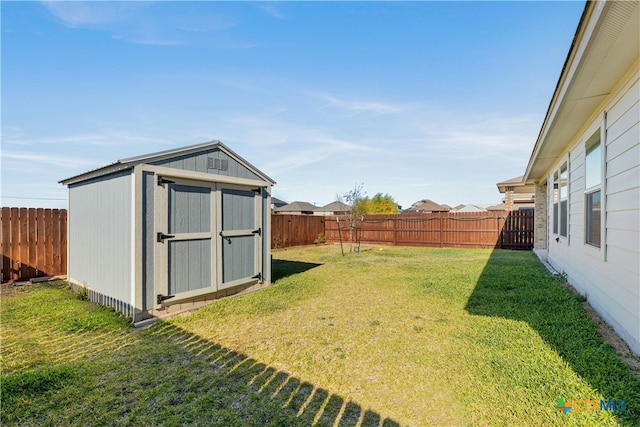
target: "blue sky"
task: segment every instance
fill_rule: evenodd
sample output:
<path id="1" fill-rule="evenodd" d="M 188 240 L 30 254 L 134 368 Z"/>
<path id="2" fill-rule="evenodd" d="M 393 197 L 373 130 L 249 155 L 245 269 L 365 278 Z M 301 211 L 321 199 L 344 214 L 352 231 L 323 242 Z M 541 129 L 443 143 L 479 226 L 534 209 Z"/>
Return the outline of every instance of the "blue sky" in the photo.
<path id="1" fill-rule="evenodd" d="M 367 194 L 390 193 L 404 208 L 423 198 L 449 204 L 497 204 L 502 199 L 494 183 L 523 174 L 585 4 L 581 2 L 71 2 L 1 2 L 2 10 L 2 206 L 66 207 L 66 189 L 57 181 L 124 158 L 218 139 L 277 181 L 273 195 L 286 201 L 303 200 L 323 206 L 361 182 Z"/>

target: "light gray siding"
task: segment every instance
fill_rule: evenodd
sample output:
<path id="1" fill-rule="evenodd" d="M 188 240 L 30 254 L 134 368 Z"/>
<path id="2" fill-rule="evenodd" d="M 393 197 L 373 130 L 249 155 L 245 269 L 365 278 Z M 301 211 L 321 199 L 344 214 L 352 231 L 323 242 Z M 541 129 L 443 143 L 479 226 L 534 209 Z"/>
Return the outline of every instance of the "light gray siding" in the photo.
<path id="1" fill-rule="evenodd" d="M 603 317 L 627 342 L 635 353 L 640 353 L 640 265 L 640 162 L 640 81 L 637 73 L 620 93 L 613 94 L 598 116 L 575 138 L 567 157 L 558 160 L 555 169 L 568 157 L 570 174 L 569 197 L 569 239 L 557 242 L 551 228 L 553 218 L 549 217 L 549 237 L 548 260 L 558 271 L 567 273 L 570 282 L 581 293 L 587 296 L 589 302 Z M 585 141 L 602 126 L 606 126 L 606 137 L 603 143 L 603 217 L 604 224 L 601 247 L 597 248 L 585 243 L 585 174 L 584 169 Z M 553 168 L 548 175 L 549 183 L 553 178 Z M 552 206 L 551 192 L 548 206 Z"/>
<path id="2" fill-rule="evenodd" d="M 172 184 L 169 188 L 169 233 L 190 233 L 207 232 L 211 231 L 211 193 L 210 188 L 185 185 L 176 185 Z"/>
<path id="3" fill-rule="evenodd" d="M 184 170 L 216 174 L 226 176 L 250 179 L 258 180 L 262 181 L 262 179 L 246 167 L 241 164 L 233 158 L 218 148 L 205 152 L 177 157 L 170 159 L 149 163 L 153 165 L 169 167 Z M 210 163 L 207 158 L 212 158 L 215 167 L 215 159 L 226 161 L 226 168 L 222 169 L 209 168 Z"/>
<path id="4" fill-rule="evenodd" d="M 256 248 L 257 241 L 261 236 L 251 233 L 258 228 L 256 213 L 256 193 L 250 189 L 238 189 L 222 188 L 221 193 L 221 199 L 222 229 L 223 233 L 237 232 L 245 235 L 222 237 L 222 282 L 219 286 L 220 290 L 227 287 L 229 283 L 237 280 L 251 278 L 256 275 Z"/>
<path id="5" fill-rule="evenodd" d="M 223 222 L 222 221 L 223 230 L 253 230 L 256 228 L 255 207 L 255 193 L 250 190 L 243 190 L 223 189 L 222 194 Z"/>
<path id="6" fill-rule="evenodd" d="M 168 242 L 169 284 L 169 294 L 173 295 L 185 292 L 198 290 L 206 288 L 211 288 L 212 284 L 211 251 L 211 239 L 198 240 L 172 241 Z"/>
<path id="7" fill-rule="evenodd" d="M 239 236 L 237 237 L 231 237 L 223 241 L 222 247 L 223 271 L 223 283 L 218 287 L 221 289 L 227 288 L 229 283 L 238 280 L 252 277 L 256 274 L 255 269 L 255 244 L 256 238 L 253 236 Z"/>
<path id="8" fill-rule="evenodd" d="M 180 240 L 168 241 L 168 274 L 169 294 L 173 295 L 212 287 L 212 266 L 211 262 L 212 250 L 212 240 L 210 235 L 206 238 L 194 238 L 188 235 L 192 233 L 211 233 L 211 188 L 193 185 L 169 184 L 168 197 L 168 232 Z"/>
<path id="9" fill-rule="evenodd" d="M 132 171 L 125 171 L 69 186 L 69 234 L 68 238 L 69 252 L 68 278 L 74 283 L 84 285 L 97 292 L 125 304 L 132 304 L 132 241 L 133 237 L 132 208 Z"/>

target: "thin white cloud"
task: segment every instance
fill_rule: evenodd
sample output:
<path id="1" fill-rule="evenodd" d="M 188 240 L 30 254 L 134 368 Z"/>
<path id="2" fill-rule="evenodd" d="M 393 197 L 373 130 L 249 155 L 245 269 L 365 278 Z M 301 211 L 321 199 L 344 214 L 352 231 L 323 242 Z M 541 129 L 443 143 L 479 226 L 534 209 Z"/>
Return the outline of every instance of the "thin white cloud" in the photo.
<path id="1" fill-rule="evenodd" d="M 232 38 L 227 31 L 241 24 L 233 13 L 224 13 L 221 8 L 214 13 L 203 13 L 200 6 L 207 4 L 203 1 L 197 8 L 184 6 L 178 2 L 140 2 L 118 1 L 45 1 L 41 2 L 47 10 L 65 26 L 69 28 L 87 28 L 105 31 L 111 34 L 113 39 L 135 44 L 162 46 L 175 46 L 198 45 L 221 49 L 249 49 L 257 47 L 260 43 Z"/>
<path id="2" fill-rule="evenodd" d="M 268 171 L 275 171 L 271 173 L 274 177 L 281 176 L 290 170 L 297 169 L 321 162 L 328 158 L 331 154 L 328 150 L 317 148 L 315 149 L 300 150 L 298 151 L 289 153 L 279 157 L 264 164 L 262 168 Z"/>
<path id="3" fill-rule="evenodd" d="M 362 100 L 353 100 L 341 99 L 332 95 L 324 93 L 317 93 L 312 95 L 327 102 L 323 107 L 334 107 L 345 110 L 352 113 L 367 113 L 386 114 L 403 112 L 404 108 L 398 105 L 378 101 Z"/>
<path id="4" fill-rule="evenodd" d="M 24 164 L 31 166 L 35 164 L 42 166 L 48 166 L 60 168 L 67 168 L 71 169 L 96 167 L 100 165 L 95 159 L 67 155 L 63 156 L 59 156 L 48 154 L 39 154 L 28 152 L 19 152 L 3 150 L 0 155 L 2 156 L 3 168 L 14 169 Z"/>
<path id="5" fill-rule="evenodd" d="M 268 15 L 274 18 L 279 19 L 286 19 L 287 15 L 283 12 L 281 7 L 278 4 L 270 2 L 261 2 L 255 3 L 255 7 L 256 7 L 264 11 Z"/>
<path id="6" fill-rule="evenodd" d="M 160 145 L 171 145 L 172 141 L 157 138 L 132 135 L 125 132 L 120 132 L 106 131 L 102 133 L 83 134 L 62 136 L 29 138 L 22 132 L 16 130 L 3 138 L 3 144 L 19 146 L 52 146 L 60 144 L 72 144 L 94 146 L 105 147 L 128 146 L 135 144 Z"/>
<path id="7" fill-rule="evenodd" d="M 528 150 L 532 143 L 532 135 L 535 135 L 539 120 L 531 115 L 515 116 L 501 116 L 475 115 L 469 114 L 463 117 L 455 117 L 453 113 L 443 112 L 435 116 L 431 116 L 430 120 L 420 120 L 416 117 L 412 118 L 413 125 L 423 138 L 424 148 L 428 150 L 437 148 L 443 151 L 453 151 L 464 154 L 493 155 L 507 155 L 517 151 L 519 155 L 523 152 Z M 413 144 L 419 147 L 422 143 L 418 142 Z"/>
<path id="8" fill-rule="evenodd" d="M 101 27 L 106 25 L 128 20 L 135 14 L 150 4 L 145 2 L 101 1 L 42 1 L 43 6 L 66 26 L 71 28 L 84 27 Z"/>

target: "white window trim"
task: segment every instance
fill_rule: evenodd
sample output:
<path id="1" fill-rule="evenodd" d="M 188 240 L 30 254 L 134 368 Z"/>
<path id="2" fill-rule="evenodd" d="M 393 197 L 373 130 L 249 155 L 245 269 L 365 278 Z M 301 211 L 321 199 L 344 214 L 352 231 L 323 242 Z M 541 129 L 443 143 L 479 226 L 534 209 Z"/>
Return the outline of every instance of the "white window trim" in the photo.
<path id="1" fill-rule="evenodd" d="M 598 246 L 588 241 L 589 234 L 588 232 L 589 228 L 588 213 L 589 213 L 587 200 L 589 195 L 600 192 L 600 227 L 602 227 L 603 218 L 602 205 L 602 184 L 603 180 L 602 175 L 602 164 L 600 168 L 600 179 L 598 183 L 587 188 L 587 181 L 589 177 L 587 166 L 587 159 L 589 154 L 589 150 L 596 145 L 593 136 L 598 135 L 597 143 L 600 149 L 600 162 L 602 162 L 602 154 L 603 150 L 601 134 L 601 129 L 598 129 L 583 143 L 584 147 L 584 163 L 585 167 L 584 180 L 584 222 L 585 226 L 584 235 L 584 245 L 595 250 L 600 251 L 603 245 L 602 238 L 602 228 L 600 231 L 600 242 Z"/>
<path id="2" fill-rule="evenodd" d="M 599 127 L 595 129 L 590 135 L 588 139 L 583 142 L 585 171 L 583 182 L 583 192 L 584 206 L 583 213 L 585 222 L 583 244 L 584 250 L 599 258 L 605 263 L 607 259 L 606 230 L 607 213 L 606 204 L 607 195 L 606 188 L 607 130 L 607 112 L 604 110 Z M 586 196 L 598 190 L 598 187 L 601 193 L 600 207 L 601 211 L 600 232 L 600 246 L 595 246 L 586 242 Z M 600 132 L 601 167 L 600 171 L 601 175 L 600 185 L 586 188 L 586 155 L 588 143 L 597 132 Z"/>
<path id="3" fill-rule="evenodd" d="M 557 235 L 563 243 L 569 244 L 570 228 L 570 196 L 570 172 L 569 155 L 567 154 L 560 163 L 557 168 L 558 174 L 558 186 L 559 184 L 558 193 L 558 231 Z M 566 236 L 562 236 L 562 210 L 561 208 L 563 200 L 566 202 L 566 210 L 565 214 L 566 218 Z M 561 189 L 562 187 L 562 175 L 561 173 L 563 165 L 566 165 L 566 194 L 563 199 Z"/>

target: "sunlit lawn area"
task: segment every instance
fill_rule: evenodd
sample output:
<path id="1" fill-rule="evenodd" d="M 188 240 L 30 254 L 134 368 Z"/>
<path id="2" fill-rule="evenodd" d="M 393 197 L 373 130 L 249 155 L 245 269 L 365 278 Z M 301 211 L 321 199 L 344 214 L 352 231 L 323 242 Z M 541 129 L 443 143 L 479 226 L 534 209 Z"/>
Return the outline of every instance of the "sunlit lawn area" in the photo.
<path id="1" fill-rule="evenodd" d="M 531 252 L 387 247 L 365 247 L 360 253 L 341 256 L 339 246 L 321 246 L 274 252 L 274 285 L 255 293 L 219 301 L 196 312 L 157 323 L 148 329 L 134 330 L 128 322 L 111 311 L 79 299 L 63 283 L 32 286 L 3 294 L 1 311 L 2 365 L 2 424 L 37 425 L 149 425 L 365 425 L 457 426 L 462 425 L 640 425 L 640 383 L 601 338 L 576 297 L 552 278 Z M 614 400 L 618 410 L 573 410 L 565 414 L 555 408 L 559 400 Z"/>

